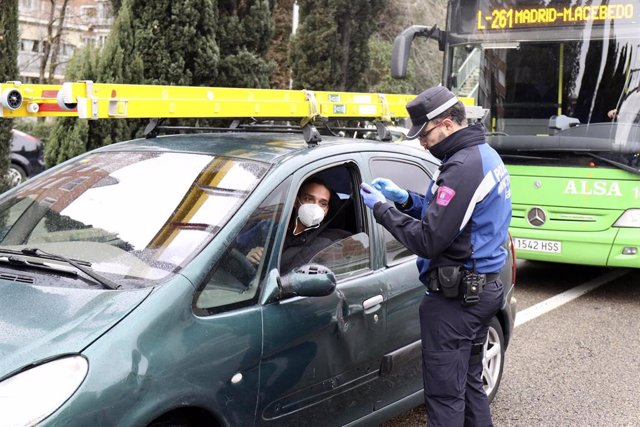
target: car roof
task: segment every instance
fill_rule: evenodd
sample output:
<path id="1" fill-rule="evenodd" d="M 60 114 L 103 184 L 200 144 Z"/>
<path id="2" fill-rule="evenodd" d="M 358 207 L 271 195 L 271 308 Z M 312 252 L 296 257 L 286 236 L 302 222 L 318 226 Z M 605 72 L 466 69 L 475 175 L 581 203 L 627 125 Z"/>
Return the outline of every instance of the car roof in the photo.
<path id="1" fill-rule="evenodd" d="M 140 151 L 172 151 L 220 155 L 250 159 L 270 163 L 277 163 L 288 157 L 309 152 L 317 152 L 321 155 L 329 155 L 343 152 L 364 151 L 377 151 L 400 152 L 425 159 L 424 153 L 418 152 L 414 149 L 394 143 L 341 137 L 324 136 L 317 146 L 309 146 L 300 133 L 249 132 L 240 131 L 236 132 L 202 133 L 194 134 L 165 135 L 151 138 L 142 138 L 110 145 L 102 148 L 98 151 L 127 151 L 131 150 Z"/>
<path id="2" fill-rule="evenodd" d="M 12 139 L 17 140 L 29 142 L 37 144 L 41 144 L 41 140 L 36 137 L 30 134 L 24 132 L 17 129 L 12 129 Z"/>

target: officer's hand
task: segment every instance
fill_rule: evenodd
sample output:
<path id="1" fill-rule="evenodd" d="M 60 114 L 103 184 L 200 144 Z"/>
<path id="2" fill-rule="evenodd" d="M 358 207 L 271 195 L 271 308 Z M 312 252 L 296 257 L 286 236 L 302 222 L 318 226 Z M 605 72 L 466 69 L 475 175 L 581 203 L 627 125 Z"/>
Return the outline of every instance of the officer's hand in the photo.
<path id="1" fill-rule="evenodd" d="M 379 191 L 374 188 L 368 184 L 362 183 L 360 186 L 360 193 L 363 198 L 365 205 L 370 208 L 373 209 L 376 203 L 381 202 L 386 202 L 385 196 Z"/>
<path id="2" fill-rule="evenodd" d="M 372 186 L 378 190 L 389 200 L 397 203 L 402 204 L 406 203 L 409 197 L 409 195 L 407 191 L 397 186 L 394 182 L 389 179 L 383 178 L 377 178 L 372 181 Z"/>

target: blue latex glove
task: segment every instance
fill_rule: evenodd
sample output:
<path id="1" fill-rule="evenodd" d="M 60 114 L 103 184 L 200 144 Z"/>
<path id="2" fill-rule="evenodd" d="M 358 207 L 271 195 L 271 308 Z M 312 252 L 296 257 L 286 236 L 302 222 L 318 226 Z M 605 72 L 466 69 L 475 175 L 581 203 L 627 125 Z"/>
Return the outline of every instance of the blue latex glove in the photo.
<path id="1" fill-rule="evenodd" d="M 372 181 L 372 186 L 376 189 L 380 191 L 388 200 L 401 204 L 406 203 L 409 197 L 409 195 L 407 191 L 399 187 L 392 181 L 388 179 L 384 178 L 377 178 Z"/>
<path id="2" fill-rule="evenodd" d="M 365 205 L 372 210 L 376 203 L 381 202 L 386 202 L 385 196 L 379 191 L 374 188 L 368 184 L 362 183 L 360 186 L 360 193 L 364 201 Z"/>

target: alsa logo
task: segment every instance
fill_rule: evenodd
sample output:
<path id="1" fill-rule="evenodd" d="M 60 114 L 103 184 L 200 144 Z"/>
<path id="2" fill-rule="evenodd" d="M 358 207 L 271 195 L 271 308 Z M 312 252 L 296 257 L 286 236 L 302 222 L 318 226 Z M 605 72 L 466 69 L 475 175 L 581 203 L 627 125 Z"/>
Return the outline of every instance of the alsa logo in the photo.
<path id="1" fill-rule="evenodd" d="M 582 180 L 579 181 L 569 180 L 564 190 L 564 194 L 583 195 L 606 196 L 622 197 L 623 195 L 621 191 L 619 183 L 615 182 L 600 181 Z"/>

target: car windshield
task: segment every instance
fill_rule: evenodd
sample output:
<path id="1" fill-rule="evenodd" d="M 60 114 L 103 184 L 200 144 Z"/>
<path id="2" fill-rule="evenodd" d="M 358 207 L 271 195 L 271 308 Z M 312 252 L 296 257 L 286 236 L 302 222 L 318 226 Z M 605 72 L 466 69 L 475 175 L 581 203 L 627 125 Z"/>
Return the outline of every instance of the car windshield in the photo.
<path id="1" fill-rule="evenodd" d="M 260 162 L 200 154 L 165 152 L 102 152 L 82 157 L 51 173 L 35 178 L 20 188 L 0 198 L 0 251 L 38 248 L 46 252 L 90 262 L 93 269 L 116 281 L 158 281 L 178 271 L 206 245 L 237 210 L 266 173 L 269 165 Z"/>

